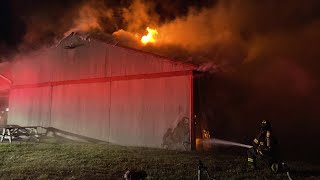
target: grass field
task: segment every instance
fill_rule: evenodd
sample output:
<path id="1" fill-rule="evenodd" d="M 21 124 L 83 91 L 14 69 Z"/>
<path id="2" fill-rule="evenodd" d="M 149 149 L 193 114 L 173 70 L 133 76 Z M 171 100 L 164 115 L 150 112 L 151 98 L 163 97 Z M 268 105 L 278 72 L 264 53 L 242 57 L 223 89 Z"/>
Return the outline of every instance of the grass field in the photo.
<path id="1" fill-rule="evenodd" d="M 124 179 L 123 174 L 127 169 L 144 170 L 148 175 L 147 179 L 196 179 L 198 159 L 200 158 L 208 169 L 208 171 L 219 179 L 287 179 L 285 175 L 279 174 L 274 174 L 267 169 L 252 171 L 246 171 L 246 157 L 206 153 L 184 152 L 147 148 L 131 147 L 127 147 L 105 144 L 95 144 L 68 142 L 54 139 L 50 139 L 42 143 L 29 143 L 25 142 L 9 144 L 0 144 L 0 178 L 3 179 Z M 289 166 L 293 169 L 292 175 L 294 179 L 320 179 L 320 167 L 300 162 L 288 162 Z"/>

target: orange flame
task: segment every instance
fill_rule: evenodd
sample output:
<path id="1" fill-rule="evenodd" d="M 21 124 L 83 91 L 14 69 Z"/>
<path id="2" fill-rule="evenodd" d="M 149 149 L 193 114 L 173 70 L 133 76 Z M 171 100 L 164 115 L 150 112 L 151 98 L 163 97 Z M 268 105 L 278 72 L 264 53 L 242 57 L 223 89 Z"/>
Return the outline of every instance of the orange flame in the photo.
<path id="1" fill-rule="evenodd" d="M 154 29 L 152 29 L 148 27 L 147 26 L 148 35 L 146 35 L 141 38 L 141 42 L 144 44 L 151 43 L 155 43 L 156 41 L 156 36 L 158 35 L 158 31 Z"/>

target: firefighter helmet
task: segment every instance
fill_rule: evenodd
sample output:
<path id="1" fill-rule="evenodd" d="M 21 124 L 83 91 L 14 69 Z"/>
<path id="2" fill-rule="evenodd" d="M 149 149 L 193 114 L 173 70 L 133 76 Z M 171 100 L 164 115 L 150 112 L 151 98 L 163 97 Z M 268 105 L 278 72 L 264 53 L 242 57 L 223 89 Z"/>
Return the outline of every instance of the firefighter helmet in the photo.
<path id="1" fill-rule="evenodd" d="M 260 127 L 262 131 L 268 131 L 269 130 L 270 132 L 271 128 L 271 123 L 269 121 L 265 120 L 264 119 L 261 123 Z"/>

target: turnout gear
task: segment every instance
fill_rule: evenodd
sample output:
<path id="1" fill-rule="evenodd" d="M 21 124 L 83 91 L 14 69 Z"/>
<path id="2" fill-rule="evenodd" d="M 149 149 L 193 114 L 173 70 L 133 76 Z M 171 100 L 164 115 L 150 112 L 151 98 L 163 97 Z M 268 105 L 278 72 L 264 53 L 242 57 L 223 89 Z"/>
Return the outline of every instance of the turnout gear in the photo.
<path id="1" fill-rule="evenodd" d="M 255 169 L 256 167 L 256 159 L 263 159 L 268 161 L 269 168 L 276 161 L 275 150 L 275 146 L 276 142 L 271 133 L 271 126 L 270 122 L 263 120 L 260 127 L 260 132 L 257 136 L 253 141 L 253 147 L 251 148 L 247 151 L 248 157 L 248 162 L 249 168 Z"/>

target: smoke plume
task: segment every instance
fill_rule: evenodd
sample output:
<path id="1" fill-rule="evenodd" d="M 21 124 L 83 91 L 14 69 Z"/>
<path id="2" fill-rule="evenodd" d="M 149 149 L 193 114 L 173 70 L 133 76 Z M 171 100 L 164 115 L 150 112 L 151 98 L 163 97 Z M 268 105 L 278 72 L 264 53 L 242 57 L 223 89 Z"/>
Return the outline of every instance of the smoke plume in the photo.
<path id="1" fill-rule="evenodd" d="M 3 7 L 12 9 L 2 16 L 11 16 L 13 23 L 6 23 L 2 20 L 3 26 L 11 33 L 17 33 L 8 40 L 1 38 L 3 46 L 16 46 L 16 49 L 32 49 L 55 42 L 73 32 L 78 32 L 96 35 L 102 37 L 111 35 L 123 44 L 177 58 L 181 53 L 186 55 L 177 59 L 184 59 L 188 61 L 203 62 L 213 62 L 218 65 L 222 64 L 232 66 L 256 60 L 282 57 L 296 59 L 307 57 L 319 57 L 316 46 L 319 38 L 319 14 L 317 10 L 320 5 L 319 1 L 313 0 L 303 3 L 297 0 L 279 2 L 274 0 L 257 2 L 253 0 L 238 0 L 191 1 L 187 4 L 180 1 L 147 1 L 143 0 L 123 1 L 105 1 L 93 0 L 89 1 L 43 2 L 32 0 L 26 2 L 17 1 L 5 2 Z M 158 32 L 157 43 L 146 47 L 139 44 L 139 40 L 146 32 L 147 27 L 156 28 Z"/>

